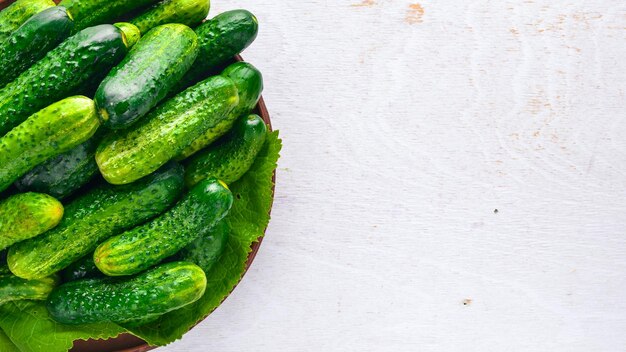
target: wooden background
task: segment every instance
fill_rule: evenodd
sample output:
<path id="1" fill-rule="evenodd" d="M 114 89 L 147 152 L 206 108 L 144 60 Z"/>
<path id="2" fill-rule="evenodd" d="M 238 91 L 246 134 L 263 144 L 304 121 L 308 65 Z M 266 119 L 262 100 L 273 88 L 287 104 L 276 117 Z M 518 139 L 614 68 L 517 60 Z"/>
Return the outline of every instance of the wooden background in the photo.
<path id="1" fill-rule="evenodd" d="M 272 223 L 253 267 L 229 299 L 207 320 L 165 351 L 268 351 L 626 351 L 626 2 L 622 0 L 569 1 L 283 0 L 214 0 L 212 14 L 242 6 L 258 14 L 261 26 L 259 40 L 243 55 L 265 73 L 267 104 L 284 141 Z"/>

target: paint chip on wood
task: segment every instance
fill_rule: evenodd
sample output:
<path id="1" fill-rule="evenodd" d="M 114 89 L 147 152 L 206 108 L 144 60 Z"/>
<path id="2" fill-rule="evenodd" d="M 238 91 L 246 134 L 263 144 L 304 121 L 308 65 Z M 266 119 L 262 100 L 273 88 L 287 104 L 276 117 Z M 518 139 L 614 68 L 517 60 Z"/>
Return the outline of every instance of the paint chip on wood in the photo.
<path id="1" fill-rule="evenodd" d="M 373 0 L 364 0 L 360 3 L 356 4 L 352 4 L 351 7 L 370 7 L 376 4 L 377 3 Z"/>
<path id="2" fill-rule="evenodd" d="M 405 20 L 406 23 L 411 24 L 416 24 L 421 23 L 424 21 L 422 20 L 424 13 L 424 8 L 418 3 L 414 3 L 416 4 L 410 4 L 407 13 Z"/>

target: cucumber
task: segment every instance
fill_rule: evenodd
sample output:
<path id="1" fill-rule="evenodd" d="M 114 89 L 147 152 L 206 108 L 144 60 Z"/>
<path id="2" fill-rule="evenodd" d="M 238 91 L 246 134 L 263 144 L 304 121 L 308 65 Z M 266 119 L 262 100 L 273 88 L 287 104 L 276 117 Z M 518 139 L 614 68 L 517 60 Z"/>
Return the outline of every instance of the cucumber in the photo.
<path id="1" fill-rule="evenodd" d="M 171 23 L 178 23 L 186 25 L 190 27 L 194 27 L 201 23 L 208 15 L 210 8 L 210 0 L 163 0 L 148 9 L 130 21 L 139 29 L 141 33 L 146 33 L 151 29 L 160 25 Z"/>
<path id="2" fill-rule="evenodd" d="M 9 36 L 7 40 L 0 47 L 0 65 L 3 69 L 0 72 L 0 88 L 12 81 L 21 73 L 37 61 L 44 57 L 46 53 L 55 47 L 69 36 L 74 24 L 71 17 L 64 7 L 55 7 L 47 9 L 33 16 Z"/>
<path id="3" fill-rule="evenodd" d="M 217 144 L 198 154 L 190 159 L 186 167 L 185 180 L 187 186 L 191 187 L 204 179 L 213 177 L 224 181 L 225 183 L 230 184 L 236 181 L 246 173 L 253 163 L 257 155 L 264 144 L 267 132 L 267 127 L 261 118 L 257 115 L 249 115 L 238 119 L 230 132 L 220 140 Z"/>
<path id="4" fill-rule="evenodd" d="M 66 268 L 61 271 L 61 277 L 64 282 L 75 281 L 80 279 L 98 277 L 103 275 L 97 268 L 93 260 L 93 253 L 90 253 L 85 256 L 74 262 Z"/>
<path id="5" fill-rule="evenodd" d="M 114 24 L 114 26 L 120 29 L 123 33 L 126 39 L 128 48 L 131 48 L 137 43 L 141 36 L 141 34 L 139 30 L 134 24 L 126 22 L 119 22 Z"/>
<path id="6" fill-rule="evenodd" d="M 99 270 L 108 276 L 118 276 L 131 275 L 142 271 L 175 254 L 195 239 L 204 231 L 211 228 L 227 214 L 233 202 L 233 197 L 227 186 L 220 181 L 212 179 L 200 183 L 195 187 L 180 201 L 171 209 L 152 221 L 110 238 L 98 246 L 94 253 L 94 261 Z"/>
<path id="7" fill-rule="evenodd" d="M 222 72 L 222 76 L 232 79 L 237 88 L 239 96 L 239 104 L 227 115 L 225 115 L 223 120 L 208 130 L 200 137 L 194 140 L 176 159 L 181 160 L 186 158 L 194 154 L 212 143 L 230 130 L 236 119 L 241 116 L 249 114 L 259 101 L 263 88 L 263 80 L 261 72 L 252 65 L 245 62 L 238 62 L 229 66 Z"/>
<path id="8" fill-rule="evenodd" d="M 122 187 L 115 187 L 107 185 L 97 188 L 69 203 L 65 208 L 65 215 L 58 226 L 41 236 L 15 244 L 9 249 L 8 264 L 13 274 L 26 279 L 40 278 L 61 270 L 94 250 L 98 244 L 107 238 L 139 224 L 159 214 L 173 204 L 182 191 L 181 166 L 176 164 L 170 164 L 158 172 L 134 184 Z"/>
<path id="9" fill-rule="evenodd" d="M 159 0 L 63 0 L 58 4 L 67 8 L 73 16 L 75 21 L 75 30 L 81 30 L 85 28 L 101 24 L 112 23 L 118 17 L 130 11 L 151 5 Z"/>
<path id="10" fill-rule="evenodd" d="M 174 262 L 161 265 L 136 276 L 122 279 L 116 278 L 88 279 L 70 282 L 60 286 L 50 294 L 47 304 L 48 311 L 55 321 L 65 324 L 83 324 L 109 321 L 119 323 L 141 319 L 146 319 L 163 314 L 190 304 L 201 298 L 205 291 L 207 282 L 205 273 L 195 264 L 183 262 Z"/>
<path id="11" fill-rule="evenodd" d="M 56 6 L 53 0 L 18 0 L 0 12 L 0 46 L 8 38 L 10 34 L 16 30 L 25 22 L 34 15 L 48 8 Z"/>
<path id="12" fill-rule="evenodd" d="M 14 185 L 22 192 L 28 191 L 45 193 L 61 200 L 65 199 L 86 184 L 98 174 L 98 169 L 95 160 L 95 150 L 103 135 L 99 131 L 85 142 L 66 152 L 50 159 L 34 168 L 16 181 Z"/>
<path id="13" fill-rule="evenodd" d="M 180 81 L 172 90 L 172 94 L 176 94 L 199 81 L 206 79 L 215 68 L 227 62 L 246 48 L 255 40 L 258 32 L 258 22 L 255 16 L 251 13 L 245 10 L 233 10 L 218 15 L 204 23 L 195 29 L 199 43 L 199 51 L 198 56 L 193 65 Z"/>
<path id="14" fill-rule="evenodd" d="M 29 191 L 46 193 L 58 199 L 64 199 L 86 184 L 98 174 L 98 168 L 95 159 L 95 151 L 104 134 L 98 130 L 95 135 L 85 142 L 66 152 L 48 160 L 34 168 L 15 182 L 15 186 L 21 191 Z"/>
<path id="15" fill-rule="evenodd" d="M 105 126 L 112 129 L 121 129 L 129 126 L 143 116 L 165 97 L 172 85 L 179 80 L 193 62 L 197 54 L 197 38 L 195 34 L 189 27 L 178 24 L 167 24 L 155 28 L 142 37 L 122 62 L 111 71 L 98 88 L 95 95 L 95 99 L 99 114 Z"/>
<path id="16" fill-rule="evenodd" d="M 59 100 L 75 94 L 91 80 L 97 80 L 104 75 L 127 54 L 125 42 L 121 31 L 112 25 L 103 25 L 86 29 L 67 39 L 54 49 L 47 53 L 45 57 L 26 70 L 15 80 L 4 87 L 0 92 L 0 136 L 5 134 L 35 112 Z"/>
<path id="17" fill-rule="evenodd" d="M 100 124 L 95 111 L 95 106 L 92 100 L 83 96 L 76 96 L 62 100 L 47 107 L 34 114 L 24 122 L 4 136 L 0 138 L 0 191 L 5 189 L 20 177 L 39 164 L 55 156 L 68 151 L 89 139 L 96 131 Z"/>
<path id="18" fill-rule="evenodd" d="M 0 203 L 0 250 L 7 248 L 15 243 L 37 236 L 56 226 L 60 222 L 63 215 L 63 206 L 59 201 L 49 195 L 37 193 L 22 193 L 10 197 Z"/>
<path id="19" fill-rule="evenodd" d="M 0 274 L 0 305 L 11 301 L 22 300 L 45 300 L 53 289 L 59 282 L 58 277 L 55 275 L 35 280 L 26 280 L 11 274 Z"/>
<path id="20" fill-rule="evenodd" d="M 185 247 L 175 256 L 178 260 L 191 262 L 199 266 L 208 274 L 213 266 L 220 258 L 225 248 L 230 232 L 230 227 L 227 221 L 222 220 L 213 227 L 201 233 L 199 237 Z"/>
<path id="21" fill-rule="evenodd" d="M 152 111 L 133 128 L 108 135 L 99 146 L 96 153 L 96 159 L 101 173 L 108 182 L 114 184 L 124 184 L 132 182 L 151 173 L 162 165 L 176 156 L 194 140 L 199 137 L 202 133 L 212 127 L 238 103 L 238 97 L 237 90 L 232 80 L 220 76 L 216 76 L 200 83 L 162 104 Z"/>
<path id="22" fill-rule="evenodd" d="M 238 62 L 228 66 L 222 73 L 221 75 L 232 79 L 238 89 L 239 99 L 239 103 L 233 111 L 233 113 L 237 118 L 244 114 L 249 114 L 251 110 L 255 107 L 260 99 L 263 88 L 263 77 L 260 71 L 250 63 L 244 62 Z"/>
<path id="23" fill-rule="evenodd" d="M 132 48 L 137 42 L 140 38 L 139 30 L 135 26 L 130 23 L 126 22 L 119 22 L 114 24 L 123 34 L 126 41 L 126 45 L 128 49 Z M 80 90 L 80 94 L 93 98 L 95 97 L 95 93 L 101 82 L 106 76 L 109 72 L 108 70 L 104 70 L 97 75 L 83 86 Z"/>

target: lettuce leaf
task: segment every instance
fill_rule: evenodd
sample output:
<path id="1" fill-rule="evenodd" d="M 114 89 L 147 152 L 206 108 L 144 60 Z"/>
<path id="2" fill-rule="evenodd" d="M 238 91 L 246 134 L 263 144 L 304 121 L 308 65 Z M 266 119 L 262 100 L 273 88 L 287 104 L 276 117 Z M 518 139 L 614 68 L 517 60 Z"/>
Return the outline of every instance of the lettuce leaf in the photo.
<path id="1" fill-rule="evenodd" d="M 232 230 L 225 251 L 220 260 L 207 275 L 208 283 L 205 295 L 198 301 L 193 304 L 162 316 L 159 320 L 141 327 L 124 327 L 111 323 L 72 326 L 56 323 L 49 315 L 43 302 L 24 301 L 12 302 L 0 306 L 0 351 L 45 352 L 64 352 L 71 348 L 74 340 L 103 339 L 114 337 L 124 332 L 129 332 L 145 340 L 152 345 L 165 345 L 176 340 L 215 309 L 233 289 L 240 280 L 245 271 L 245 267 L 251 244 L 262 236 L 269 221 L 269 212 L 273 200 L 272 187 L 272 176 L 276 166 L 281 146 L 277 131 L 268 133 L 265 145 L 249 171 L 238 181 L 229 186 L 235 197 L 235 201 L 227 219 Z M 2 335 L 3 330 L 7 336 Z"/>
<path id="2" fill-rule="evenodd" d="M 8 336 L 13 343 L 23 352 L 65 352 L 71 348 L 74 340 L 93 338 L 94 339 L 104 339 L 116 336 L 125 331 L 120 326 L 110 323 L 95 324 L 72 326 L 60 324 L 52 320 L 43 302 L 27 301 L 18 301 L 0 305 L 0 327 Z"/>
<path id="3" fill-rule="evenodd" d="M 137 328 L 127 327 L 130 332 L 145 340 L 151 345 L 165 345 L 176 340 L 215 309 L 233 289 L 240 280 L 245 271 L 245 267 L 251 244 L 262 237 L 270 219 L 269 212 L 273 200 L 272 187 L 272 176 L 277 164 L 281 147 L 281 142 L 276 131 L 268 134 L 265 145 L 249 171 L 238 181 L 229 186 L 235 197 L 235 201 L 227 218 L 231 228 L 231 232 L 226 248 L 220 259 L 207 274 L 208 282 L 205 295 L 195 303 L 164 315 L 156 322 Z"/>
<path id="4" fill-rule="evenodd" d="M 0 330 L 0 351 L 7 352 L 20 352 L 18 348 L 13 344 L 9 338 L 4 332 L 4 331 Z"/>

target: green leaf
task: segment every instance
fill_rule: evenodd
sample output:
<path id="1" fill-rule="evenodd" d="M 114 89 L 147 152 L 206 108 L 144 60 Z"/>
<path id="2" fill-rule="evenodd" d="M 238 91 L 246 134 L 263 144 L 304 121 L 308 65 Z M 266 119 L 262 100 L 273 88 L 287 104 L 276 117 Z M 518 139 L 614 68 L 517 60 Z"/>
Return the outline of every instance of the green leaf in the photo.
<path id="1" fill-rule="evenodd" d="M 127 327 L 129 331 L 145 340 L 151 345 L 164 345 L 179 339 L 186 332 L 216 308 L 232 290 L 240 280 L 245 270 L 245 265 L 250 249 L 251 244 L 261 238 L 270 219 L 269 212 L 273 200 L 272 187 L 272 176 L 277 164 L 281 147 L 281 142 L 276 131 L 268 134 L 265 145 L 249 171 L 238 181 L 229 186 L 235 197 L 235 201 L 227 218 L 231 228 L 231 233 L 224 252 L 219 260 L 207 275 L 208 281 L 205 295 L 195 303 L 164 315 L 156 322 L 137 328 Z"/>
<path id="2" fill-rule="evenodd" d="M 19 301 L 5 304 L 0 307 L 0 327 L 22 352 L 67 352 L 72 346 L 74 340 L 91 338 L 98 339 L 104 339 L 116 336 L 125 331 L 120 326 L 110 323 L 94 324 L 74 326 L 59 324 L 52 320 L 43 302 L 27 301 Z"/>
<path id="3" fill-rule="evenodd" d="M 4 332 L 4 331 L 0 330 L 0 351 L 7 352 L 20 352 L 18 348 L 13 344 L 9 338 Z"/>

